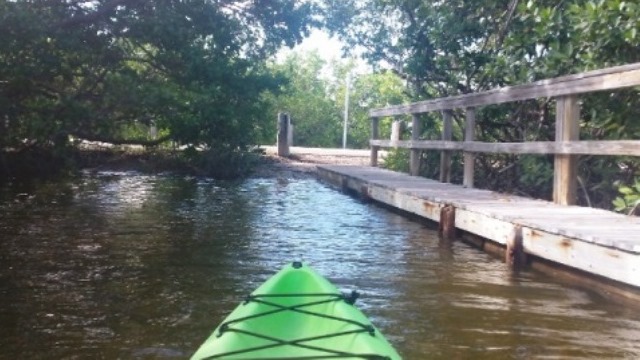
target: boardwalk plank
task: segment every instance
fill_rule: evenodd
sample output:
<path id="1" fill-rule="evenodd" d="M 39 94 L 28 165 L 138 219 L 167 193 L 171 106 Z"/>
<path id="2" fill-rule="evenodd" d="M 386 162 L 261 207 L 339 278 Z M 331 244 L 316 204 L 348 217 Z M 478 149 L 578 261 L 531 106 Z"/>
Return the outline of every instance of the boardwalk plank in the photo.
<path id="1" fill-rule="evenodd" d="M 435 221 L 440 221 L 440 210 L 445 206 L 454 206 L 456 210 L 455 224 L 458 228 L 504 245 L 516 227 L 522 228 L 524 249 L 527 253 L 558 263 L 633 286 L 640 286 L 640 218 L 622 215 L 603 210 L 584 207 L 559 205 L 549 202 L 445 183 L 371 167 L 336 165 L 324 165 L 318 167 L 319 176 L 363 193 L 372 199 Z"/>

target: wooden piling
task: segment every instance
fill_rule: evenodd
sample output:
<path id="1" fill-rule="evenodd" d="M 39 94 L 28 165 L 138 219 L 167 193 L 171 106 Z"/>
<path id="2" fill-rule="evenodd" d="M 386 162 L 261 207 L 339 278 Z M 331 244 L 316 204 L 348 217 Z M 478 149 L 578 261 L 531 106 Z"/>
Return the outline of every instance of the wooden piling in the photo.
<path id="1" fill-rule="evenodd" d="M 457 235 L 455 223 L 455 208 L 451 205 L 447 205 L 441 208 L 440 216 L 439 229 L 439 234 L 445 239 L 450 240 L 455 239 Z"/>
<path id="2" fill-rule="evenodd" d="M 278 115 L 277 150 L 277 155 L 281 157 L 287 157 L 290 155 L 289 138 L 289 117 L 287 113 L 279 112 Z"/>
<path id="3" fill-rule="evenodd" d="M 523 244 L 522 227 L 519 225 L 515 225 L 511 234 L 507 237 L 506 242 L 505 262 L 511 267 L 516 270 L 521 269 L 526 265 L 526 255 Z"/>

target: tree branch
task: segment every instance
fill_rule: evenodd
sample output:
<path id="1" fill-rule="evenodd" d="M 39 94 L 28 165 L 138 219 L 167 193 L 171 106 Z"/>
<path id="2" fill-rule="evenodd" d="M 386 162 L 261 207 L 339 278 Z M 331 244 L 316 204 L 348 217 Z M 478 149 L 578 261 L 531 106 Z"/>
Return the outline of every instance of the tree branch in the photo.
<path id="1" fill-rule="evenodd" d="M 76 132 L 71 134 L 73 136 L 80 139 L 88 141 L 99 142 L 107 143 L 115 145 L 139 145 L 147 147 L 156 146 L 162 143 L 169 141 L 172 137 L 170 135 L 166 135 L 154 140 L 140 139 L 117 139 L 105 136 L 98 135 L 81 132 Z"/>
<path id="2" fill-rule="evenodd" d="M 500 29 L 494 50 L 497 51 L 501 47 L 507 32 L 508 28 L 509 27 L 518 4 L 518 0 L 512 0 L 509 4 L 508 10 L 508 14 L 503 27 Z"/>

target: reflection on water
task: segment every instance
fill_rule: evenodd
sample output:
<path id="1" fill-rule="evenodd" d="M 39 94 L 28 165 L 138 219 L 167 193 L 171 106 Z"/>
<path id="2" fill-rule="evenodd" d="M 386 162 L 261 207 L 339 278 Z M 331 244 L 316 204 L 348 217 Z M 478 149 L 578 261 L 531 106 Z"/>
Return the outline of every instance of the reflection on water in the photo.
<path id="1" fill-rule="evenodd" d="M 640 358 L 640 316 L 636 311 L 609 303 L 581 289 L 567 288 L 542 275 L 530 272 L 512 273 L 502 263 L 462 244 L 440 244 L 434 231 L 375 206 L 361 203 L 309 179 L 256 179 L 235 183 L 166 176 L 144 176 L 132 173 L 87 174 L 75 182 L 44 186 L 27 195 L 8 188 L 0 192 L 0 358 L 187 358 L 242 297 L 290 260 L 305 260 L 343 289 L 357 289 L 364 294 L 359 304 L 407 359 L 586 358 Z"/>

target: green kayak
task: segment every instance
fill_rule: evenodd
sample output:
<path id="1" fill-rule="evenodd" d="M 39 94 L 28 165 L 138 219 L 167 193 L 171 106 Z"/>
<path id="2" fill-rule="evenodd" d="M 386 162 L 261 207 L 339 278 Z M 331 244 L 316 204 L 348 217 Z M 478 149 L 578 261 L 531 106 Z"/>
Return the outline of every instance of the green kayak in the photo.
<path id="1" fill-rule="evenodd" d="M 353 306 L 358 294 L 354 292 L 350 295 L 341 294 L 336 287 L 309 267 L 298 262 L 294 262 L 283 269 L 260 286 L 221 323 L 190 359 L 232 359 L 236 360 L 281 359 L 402 359 L 382 335 L 358 309 Z"/>

